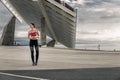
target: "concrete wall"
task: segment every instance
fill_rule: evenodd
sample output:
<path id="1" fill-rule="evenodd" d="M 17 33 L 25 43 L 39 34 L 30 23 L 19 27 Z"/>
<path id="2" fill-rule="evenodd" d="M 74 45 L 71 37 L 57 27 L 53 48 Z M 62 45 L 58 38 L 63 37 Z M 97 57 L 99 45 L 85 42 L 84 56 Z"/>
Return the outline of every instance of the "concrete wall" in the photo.
<path id="1" fill-rule="evenodd" d="M 11 46 L 14 45 L 14 38 L 15 26 L 15 22 L 16 18 L 14 17 L 12 17 L 8 24 L 5 26 L 3 32 L 0 43 L 2 45 L 7 45 Z"/>

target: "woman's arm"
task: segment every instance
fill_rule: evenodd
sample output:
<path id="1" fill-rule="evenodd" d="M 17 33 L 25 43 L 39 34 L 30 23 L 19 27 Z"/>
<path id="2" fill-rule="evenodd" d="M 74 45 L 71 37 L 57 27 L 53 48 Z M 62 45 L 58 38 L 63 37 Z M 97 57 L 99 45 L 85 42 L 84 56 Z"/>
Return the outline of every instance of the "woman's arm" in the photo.
<path id="1" fill-rule="evenodd" d="M 28 39 L 30 39 L 30 32 L 28 32 Z"/>
<path id="2" fill-rule="evenodd" d="M 36 29 L 37 34 L 36 36 L 37 40 L 40 36 L 40 34 L 39 30 Z"/>

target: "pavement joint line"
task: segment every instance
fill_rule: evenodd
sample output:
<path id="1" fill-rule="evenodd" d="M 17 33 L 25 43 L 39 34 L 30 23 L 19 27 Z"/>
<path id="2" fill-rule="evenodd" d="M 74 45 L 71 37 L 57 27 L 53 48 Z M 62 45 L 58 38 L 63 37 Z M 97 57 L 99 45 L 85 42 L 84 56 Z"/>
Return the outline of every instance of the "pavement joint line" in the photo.
<path id="1" fill-rule="evenodd" d="M 4 75 L 9 76 L 22 78 L 30 79 L 37 80 L 49 80 L 49 79 L 37 78 L 35 77 L 25 76 L 13 74 L 8 73 L 0 72 L 0 75 Z"/>

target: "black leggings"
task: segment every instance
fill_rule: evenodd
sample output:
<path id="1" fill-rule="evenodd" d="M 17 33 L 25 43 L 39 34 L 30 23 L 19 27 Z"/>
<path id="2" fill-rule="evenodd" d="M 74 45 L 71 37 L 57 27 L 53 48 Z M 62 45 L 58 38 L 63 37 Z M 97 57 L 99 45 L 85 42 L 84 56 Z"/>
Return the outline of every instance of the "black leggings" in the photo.
<path id="1" fill-rule="evenodd" d="M 36 63 L 37 64 L 39 56 L 39 51 L 38 40 L 30 40 L 29 46 L 30 46 L 31 55 L 32 63 L 35 64 Z M 34 48 L 35 46 L 36 56 L 36 62 L 34 59 Z"/>

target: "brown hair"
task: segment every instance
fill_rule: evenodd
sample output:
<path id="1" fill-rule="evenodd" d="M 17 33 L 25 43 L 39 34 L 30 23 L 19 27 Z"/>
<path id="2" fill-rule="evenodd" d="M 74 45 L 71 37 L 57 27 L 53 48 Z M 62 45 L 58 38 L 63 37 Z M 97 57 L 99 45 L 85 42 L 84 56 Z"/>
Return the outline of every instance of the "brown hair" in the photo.
<path id="1" fill-rule="evenodd" d="M 31 26 L 32 24 L 35 29 L 35 24 L 33 23 L 31 23 L 30 22 Z"/>

